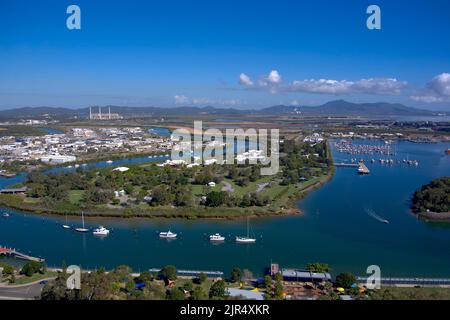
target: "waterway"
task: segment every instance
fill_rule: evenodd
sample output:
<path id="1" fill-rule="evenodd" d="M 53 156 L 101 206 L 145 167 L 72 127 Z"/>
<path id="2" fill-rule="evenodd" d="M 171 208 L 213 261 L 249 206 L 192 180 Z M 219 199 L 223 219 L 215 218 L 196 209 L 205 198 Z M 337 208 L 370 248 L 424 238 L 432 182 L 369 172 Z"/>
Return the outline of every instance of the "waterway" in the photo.
<path id="1" fill-rule="evenodd" d="M 0 244 L 17 248 L 28 254 L 44 257 L 50 266 L 60 265 L 64 261 L 68 264 L 77 264 L 87 268 L 105 267 L 112 268 L 121 264 L 128 264 L 138 271 L 170 264 L 186 269 L 230 271 L 235 266 L 251 269 L 254 274 L 262 274 L 264 268 L 274 261 L 285 267 L 301 267 L 310 262 L 327 262 L 333 267 L 334 272 L 349 271 L 363 275 L 368 265 L 380 265 L 383 276 L 450 277 L 450 224 L 438 223 L 427 223 L 416 219 L 409 210 L 411 196 L 417 188 L 435 178 L 450 174 L 450 156 L 445 156 L 443 151 L 450 147 L 450 143 L 422 144 L 400 142 L 393 145 L 397 159 L 407 158 L 420 161 L 418 168 L 402 165 L 384 166 L 368 163 L 371 175 L 359 176 L 354 168 L 337 168 L 334 178 L 322 188 L 312 193 L 297 205 L 305 212 L 305 216 L 253 219 L 250 224 L 252 232 L 258 240 L 256 244 L 244 245 L 234 243 L 234 236 L 246 233 L 246 221 L 141 219 L 87 219 L 88 227 L 95 227 L 101 224 L 113 230 L 107 238 L 99 238 L 89 234 L 80 234 L 61 228 L 64 218 L 33 215 L 14 211 L 9 219 L 0 219 Z M 170 242 L 158 239 L 158 232 L 169 230 L 179 233 L 179 239 Z M 206 240 L 206 236 L 217 232 L 228 237 L 226 243 L 215 245 Z M 155 160 L 147 158 L 135 158 L 131 160 L 119 160 L 111 165 L 122 165 L 130 161 L 137 163 Z M 0 187 L 19 182 L 24 174 L 11 179 L 0 179 Z M 391 223 L 385 225 L 366 213 L 370 210 Z M 354 156 L 339 154 L 332 148 L 336 161 L 348 160 Z M 69 218 L 69 224 L 77 225 L 81 223 L 78 218 Z M 95 165 L 104 166 L 109 165 L 102 162 Z M 362 141 L 354 143 L 380 143 Z"/>

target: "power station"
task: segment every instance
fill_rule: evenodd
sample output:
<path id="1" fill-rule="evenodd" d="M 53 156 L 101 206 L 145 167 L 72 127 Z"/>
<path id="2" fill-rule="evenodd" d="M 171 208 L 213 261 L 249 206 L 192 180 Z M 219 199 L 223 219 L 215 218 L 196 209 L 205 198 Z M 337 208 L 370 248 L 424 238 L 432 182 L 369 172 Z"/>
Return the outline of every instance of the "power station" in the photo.
<path id="1" fill-rule="evenodd" d="M 119 120 L 124 118 L 119 114 L 117 113 L 111 113 L 111 107 L 108 107 L 108 112 L 106 113 L 102 113 L 102 107 L 99 106 L 98 109 L 98 113 L 93 112 L 92 109 L 94 107 L 90 107 L 89 110 L 89 119 L 92 120 Z"/>

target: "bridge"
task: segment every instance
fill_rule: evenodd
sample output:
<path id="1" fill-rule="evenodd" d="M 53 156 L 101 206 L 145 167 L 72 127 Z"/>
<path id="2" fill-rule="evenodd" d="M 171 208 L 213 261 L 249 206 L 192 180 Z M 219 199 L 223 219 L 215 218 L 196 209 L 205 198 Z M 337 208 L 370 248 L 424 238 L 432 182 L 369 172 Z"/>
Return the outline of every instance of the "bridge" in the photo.
<path id="1" fill-rule="evenodd" d="M 16 258 L 30 261 L 43 262 L 45 261 L 45 259 L 39 258 L 24 254 L 16 250 L 16 249 L 4 247 L 0 246 L 0 256 L 2 255 L 15 257 Z"/>

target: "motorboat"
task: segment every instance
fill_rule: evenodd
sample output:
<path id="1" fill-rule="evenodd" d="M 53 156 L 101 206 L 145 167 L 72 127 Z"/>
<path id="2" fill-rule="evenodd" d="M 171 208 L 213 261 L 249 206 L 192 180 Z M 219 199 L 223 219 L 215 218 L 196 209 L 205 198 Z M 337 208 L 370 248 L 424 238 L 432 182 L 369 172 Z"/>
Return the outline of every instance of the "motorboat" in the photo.
<path id="1" fill-rule="evenodd" d="M 107 164 L 112 164 L 114 162 L 111 160 L 106 161 Z"/>
<path id="2" fill-rule="evenodd" d="M 5 212 L 2 214 L 3 219 L 4 218 L 9 218 L 11 215 L 9 213 Z"/>
<path id="3" fill-rule="evenodd" d="M 211 235 L 210 234 L 209 239 L 210 241 L 217 242 L 225 241 L 225 237 L 222 236 L 218 233 L 215 234 Z"/>
<path id="4" fill-rule="evenodd" d="M 177 235 L 176 233 L 172 233 L 170 230 L 167 232 L 160 232 L 159 235 L 160 238 L 170 239 L 174 239 L 178 236 Z"/>
<path id="5" fill-rule="evenodd" d="M 111 232 L 108 229 L 102 226 L 97 227 L 99 228 L 94 229 L 93 234 L 96 235 L 105 236 L 109 234 Z"/>

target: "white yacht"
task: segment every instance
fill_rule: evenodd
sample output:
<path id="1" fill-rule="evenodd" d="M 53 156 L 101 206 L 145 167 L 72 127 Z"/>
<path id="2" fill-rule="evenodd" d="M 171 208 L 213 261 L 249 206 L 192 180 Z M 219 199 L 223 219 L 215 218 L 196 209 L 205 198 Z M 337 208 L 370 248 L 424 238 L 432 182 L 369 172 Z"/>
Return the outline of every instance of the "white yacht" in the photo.
<path id="1" fill-rule="evenodd" d="M 209 236 L 209 240 L 215 242 L 220 242 L 225 241 L 225 237 L 222 236 L 218 233 L 214 234 Z"/>
<path id="2" fill-rule="evenodd" d="M 106 161 L 107 164 L 112 164 L 114 162 L 111 160 Z"/>
<path id="3" fill-rule="evenodd" d="M 75 230 L 78 232 L 85 233 L 89 231 L 89 229 L 85 228 L 84 218 L 84 214 L 82 211 L 82 228 L 76 228 Z"/>
<path id="4" fill-rule="evenodd" d="M 160 232 L 159 235 L 160 238 L 173 239 L 174 239 L 178 236 L 177 235 L 176 233 L 172 233 L 170 230 L 167 232 Z"/>
<path id="5" fill-rule="evenodd" d="M 108 229 L 102 226 L 97 227 L 99 228 L 94 229 L 93 234 L 96 235 L 100 235 L 105 236 L 103 235 L 107 235 L 111 232 Z"/>
<path id="6" fill-rule="evenodd" d="M 9 218 L 10 216 L 10 214 L 6 212 L 5 211 L 2 215 L 3 218 Z"/>

